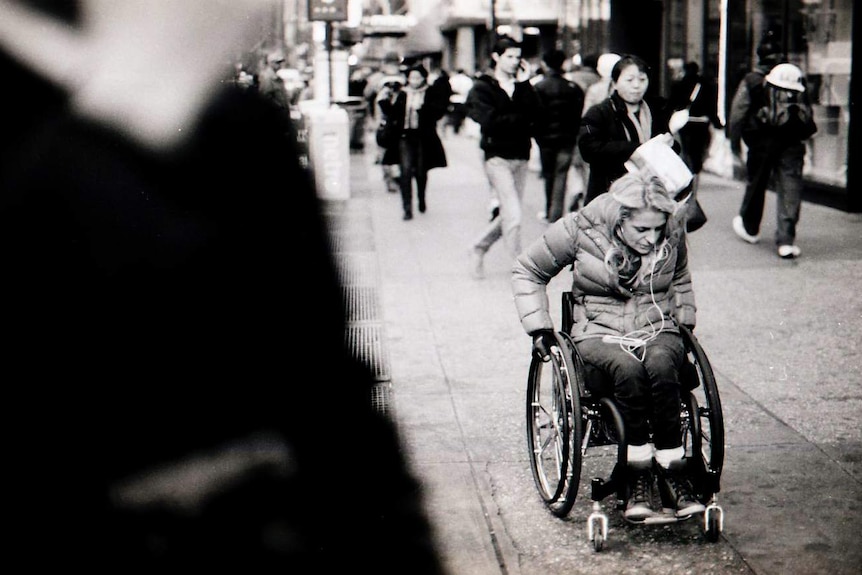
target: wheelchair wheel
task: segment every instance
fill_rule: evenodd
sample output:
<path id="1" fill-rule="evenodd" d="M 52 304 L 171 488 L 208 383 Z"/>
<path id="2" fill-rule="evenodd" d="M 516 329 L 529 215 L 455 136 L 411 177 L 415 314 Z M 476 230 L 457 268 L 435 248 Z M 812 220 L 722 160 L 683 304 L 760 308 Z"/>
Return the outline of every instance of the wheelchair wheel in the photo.
<path id="1" fill-rule="evenodd" d="M 720 476 L 723 468 L 724 452 L 724 430 L 722 410 L 716 381 L 707 357 L 694 335 L 687 329 L 681 328 L 686 347 L 688 362 L 693 368 L 693 380 L 689 386 L 693 388 L 688 395 L 683 394 L 683 401 L 688 413 L 687 422 L 683 420 L 684 434 L 684 445 L 687 451 L 687 456 L 694 466 L 693 471 L 701 501 L 705 502 L 720 490 Z"/>
<path id="2" fill-rule="evenodd" d="M 544 362 L 534 357 L 531 363 L 528 380 L 526 401 L 527 437 L 532 472 L 537 489 L 545 504 L 555 516 L 564 517 L 570 512 L 575 501 L 580 480 L 582 423 L 580 401 L 574 366 L 568 344 L 558 333 L 556 346 L 552 347 L 549 361 Z"/>

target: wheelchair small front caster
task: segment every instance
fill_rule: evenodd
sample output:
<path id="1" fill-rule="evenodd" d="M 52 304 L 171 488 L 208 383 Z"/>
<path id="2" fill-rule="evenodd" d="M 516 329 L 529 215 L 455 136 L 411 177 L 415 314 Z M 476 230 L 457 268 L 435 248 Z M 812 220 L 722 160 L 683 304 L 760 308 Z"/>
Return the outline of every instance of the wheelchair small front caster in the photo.
<path id="1" fill-rule="evenodd" d="M 602 550 L 604 543 L 607 539 L 608 525 L 608 517 L 602 512 L 599 502 L 593 502 L 593 511 L 588 518 L 588 539 L 592 542 L 594 551 L 598 552 Z"/>
<path id="2" fill-rule="evenodd" d="M 704 512 L 704 527 L 706 539 L 710 542 L 714 542 L 718 541 L 719 536 L 723 529 L 723 509 L 713 500 L 706 508 Z"/>

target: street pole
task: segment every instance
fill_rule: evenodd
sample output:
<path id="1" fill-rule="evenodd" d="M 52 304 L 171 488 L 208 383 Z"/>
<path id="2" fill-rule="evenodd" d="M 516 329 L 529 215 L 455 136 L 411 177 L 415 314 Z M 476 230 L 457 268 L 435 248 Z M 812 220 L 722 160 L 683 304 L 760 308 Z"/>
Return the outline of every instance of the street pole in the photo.
<path id="1" fill-rule="evenodd" d="M 491 40 L 492 46 L 496 41 L 496 32 L 497 28 L 496 15 L 496 0 L 490 0 L 490 26 Z"/>
<path id="2" fill-rule="evenodd" d="M 328 93 L 328 104 L 331 104 L 333 99 L 333 75 L 332 44 L 333 26 L 332 21 L 325 21 L 325 47 L 327 54 Z"/>

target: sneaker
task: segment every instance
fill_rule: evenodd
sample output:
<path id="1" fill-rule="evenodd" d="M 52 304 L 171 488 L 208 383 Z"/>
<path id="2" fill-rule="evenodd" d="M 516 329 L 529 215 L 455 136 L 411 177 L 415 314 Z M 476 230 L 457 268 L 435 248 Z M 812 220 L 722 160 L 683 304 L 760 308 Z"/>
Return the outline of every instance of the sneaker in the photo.
<path id="1" fill-rule="evenodd" d="M 413 219 L 413 215 L 412 212 L 408 211 L 405 211 L 403 216 L 403 220 L 411 220 Z"/>
<path id="2" fill-rule="evenodd" d="M 471 277 L 474 279 L 484 279 L 485 275 L 484 268 L 484 253 L 475 248 L 471 248 L 469 252 L 469 266 Z"/>
<path id="3" fill-rule="evenodd" d="M 777 250 L 780 257 L 786 259 L 792 259 L 801 256 L 801 250 L 798 246 L 794 245 L 780 245 Z"/>
<path id="4" fill-rule="evenodd" d="M 626 520 L 632 522 L 641 522 L 656 515 L 655 496 L 655 479 L 651 469 L 647 468 L 641 469 L 633 468 L 629 468 L 630 478 L 630 495 L 623 515 Z"/>
<path id="5" fill-rule="evenodd" d="M 424 199 L 418 201 L 418 210 L 421 214 L 426 212 L 426 205 Z"/>
<path id="6" fill-rule="evenodd" d="M 732 223 L 733 229 L 737 236 L 748 243 L 753 244 L 757 243 L 760 239 L 759 235 L 752 235 L 748 233 L 745 227 L 741 216 L 737 215 L 733 219 Z"/>
<path id="7" fill-rule="evenodd" d="M 660 486 L 666 499 L 675 510 L 676 517 L 687 517 L 704 511 L 706 507 L 695 498 L 689 479 L 682 470 L 665 469 L 659 466 L 661 480 Z"/>

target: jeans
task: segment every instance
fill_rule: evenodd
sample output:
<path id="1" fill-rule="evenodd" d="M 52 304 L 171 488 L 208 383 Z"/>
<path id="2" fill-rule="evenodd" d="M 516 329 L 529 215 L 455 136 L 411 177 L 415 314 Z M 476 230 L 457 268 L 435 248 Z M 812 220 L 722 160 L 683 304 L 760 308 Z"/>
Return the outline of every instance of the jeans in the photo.
<path id="1" fill-rule="evenodd" d="M 564 209 L 564 204 L 567 188 L 567 181 L 569 169 L 572 165 L 574 146 L 566 146 L 552 145 L 540 146 L 541 171 L 544 182 L 546 201 L 546 214 L 548 222 L 552 223 L 562 217 Z"/>
<path id="2" fill-rule="evenodd" d="M 757 142 L 749 147 L 747 159 L 747 186 L 739 213 L 742 218 L 746 231 L 752 235 L 758 235 L 764 208 L 766 190 L 774 173 L 777 186 L 777 225 L 775 241 L 777 245 L 793 245 L 800 214 L 802 183 L 802 172 L 805 147 L 803 143 L 795 143 L 785 147 L 778 147 L 775 142 L 769 143 Z"/>
<path id="3" fill-rule="evenodd" d="M 474 248 L 481 253 L 487 252 L 494 243 L 502 237 L 514 257 L 521 253 L 521 234 L 522 208 L 521 204 L 526 182 L 528 161 L 524 159 L 511 160 L 498 157 L 491 157 L 485 161 L 485 171 L 489 181 L 492 192 L 499 202 L 500 216 L 493 220 L 474 243 Z"/>
<path id="4" fill-rule="evenodd" d="M 616 343 L 605 343 L 599 338 L 590 338 L 577 342 L 577 348 L 584 361 L 607 373 L 613 382 L 614 398 L 623 418 L 628 445 L 643 445 L 649 442 L 651 429 L 656 449 L 671 449 L 681 445 L 680 398 L 679 374 L 684 360 L 684 347 L 680 334 L 662 331 L 657 337 L 646 344 L 646 352 L 642 362 L 629 355 Z"/>
<path id="5" fill-rule="evenodd" d="M 420 136 L 416 130 L 407 130 L 400 142 L 400 165 L 401 175 L 399 181 L 403 207 L 405 213 L 412 213 L 413 180 L 416 179 L 417 197 L 420 206 L 424 205 L 428 176 L 428 171 L 425 166 L 424 157 Z"/>

